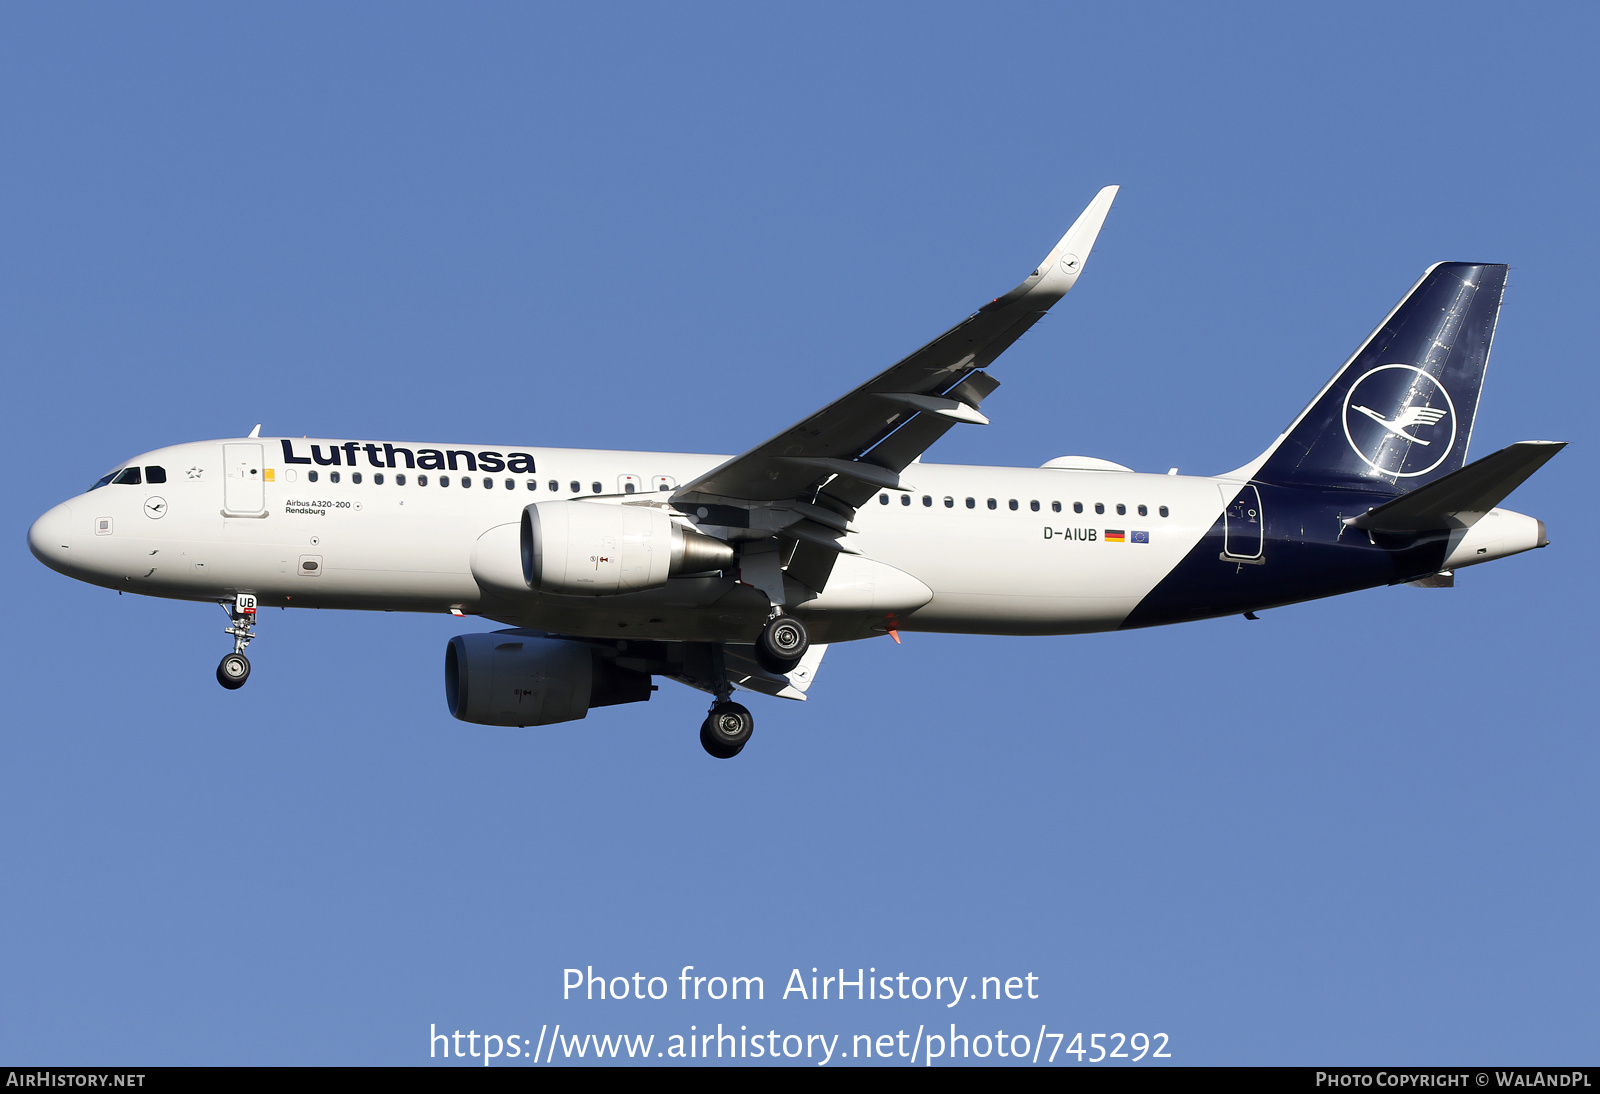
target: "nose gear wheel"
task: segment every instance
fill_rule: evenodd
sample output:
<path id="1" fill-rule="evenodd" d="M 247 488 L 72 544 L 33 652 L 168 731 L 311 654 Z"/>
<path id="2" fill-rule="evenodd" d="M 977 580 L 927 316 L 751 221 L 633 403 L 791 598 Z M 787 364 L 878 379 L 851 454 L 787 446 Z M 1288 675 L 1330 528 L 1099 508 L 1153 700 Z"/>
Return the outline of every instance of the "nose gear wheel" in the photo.
<path id="1" fill-rule="evenodd" d="M 242 653 L 231 653 L 224 656 L 216 671 L 218 683 L 226 689 L 235 690 L 243 686 L 248 679 L 251 669 L 248 659 Z"/>

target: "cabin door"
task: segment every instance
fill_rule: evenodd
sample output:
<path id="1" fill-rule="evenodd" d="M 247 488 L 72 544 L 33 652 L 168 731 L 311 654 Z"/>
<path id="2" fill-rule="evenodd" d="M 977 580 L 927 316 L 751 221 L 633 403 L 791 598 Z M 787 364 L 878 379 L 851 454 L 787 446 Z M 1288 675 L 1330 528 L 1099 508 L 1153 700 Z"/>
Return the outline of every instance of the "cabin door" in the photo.
<path id="1" fill-rule="evenodd" d="M 263 448 L 259 443 L 224 443 L 223 448 L 224 478 L 224 511 L 230 515 L 257 515 L 265 511 Z"/>
<path id="2" fill-rule="evenodd" d="M 1224 485 L 1220 487 L 1227 503 L 1224 510 L 1224 554 L 1232 558 L 1247 559 L 1260 559 L 1263 553 L 1264 537 L 1264 524 L 1259 493 L 1255 485 L 1246 485 L 1241 491 L 1230 485 Z M 1232 501 L 1227 500 L 1232 493 Z"/>

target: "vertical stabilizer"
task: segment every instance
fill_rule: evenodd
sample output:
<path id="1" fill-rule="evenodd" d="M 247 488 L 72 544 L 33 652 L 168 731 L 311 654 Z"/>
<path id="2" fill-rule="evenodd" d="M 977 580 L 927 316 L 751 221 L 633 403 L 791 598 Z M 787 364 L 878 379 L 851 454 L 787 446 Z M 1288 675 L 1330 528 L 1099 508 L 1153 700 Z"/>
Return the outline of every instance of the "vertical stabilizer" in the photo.
<path id="1" fill-rule="evenodd" d="M 1257 465 L 1253 478 L 1271 483 L 1337 485 L 1404 492 L 1463 467 L 1506 279 L 1505 265 L 1447 262 L 1433 266 Z"/>

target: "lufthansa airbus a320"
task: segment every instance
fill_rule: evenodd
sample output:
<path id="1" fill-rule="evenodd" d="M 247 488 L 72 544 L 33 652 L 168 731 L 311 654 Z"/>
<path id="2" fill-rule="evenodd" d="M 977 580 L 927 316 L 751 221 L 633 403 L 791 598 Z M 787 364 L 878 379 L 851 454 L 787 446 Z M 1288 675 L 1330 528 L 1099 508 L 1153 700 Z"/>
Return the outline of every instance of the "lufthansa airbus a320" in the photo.
<path id="1" fill-rule="evenodd" d="M 750 740 L 754 722 L 735 690 L 803 700 L 829 644 L 916 631 L 1019 635 L 1081 634 L 1233 615 L 1386 584 L 1450 585 L 1455 570 L 1547 545 L 1543 522 L 1498 507 L 1508 494 L 1564 446 L 1550 441 L 1519 441 L 1469 464 L 1465 459 L 1507 275 L 1506 265 L 1450 261 L 1431 266 L 1308 406 L 1262 454 L 1236 470 L 1212 477 L 1143 474 L 1099 458 L 1062 457 L 1037 468 L 938 465 L 920 458 L 948 429 L 987 422 L 980 406 L 998 385 L 990 366 L 1077 282 L 1117 191 L 1105 187 L 1024 282 L 872 379 L 770 439 L 736 456 L 358 439 L 249 437 L 178 444 L 135 456 L 37 519 L 28 536 L 33 554 L 61 574 L 122 592 L 223 604 L 233 645 L 216 671 L 223 687 L 240 688 L 251 673 L 246 654 L 261 606 L 431 612 L 478 616 L 509 628 L 451 638 L 445 654 L 445 698 L 455 718 L 493 726 L 543 726 L 582 718 L 594 707 L 645 701 L 663 676 L 714 696 L 699 737 L 711 756 L 731 758 Z"/>

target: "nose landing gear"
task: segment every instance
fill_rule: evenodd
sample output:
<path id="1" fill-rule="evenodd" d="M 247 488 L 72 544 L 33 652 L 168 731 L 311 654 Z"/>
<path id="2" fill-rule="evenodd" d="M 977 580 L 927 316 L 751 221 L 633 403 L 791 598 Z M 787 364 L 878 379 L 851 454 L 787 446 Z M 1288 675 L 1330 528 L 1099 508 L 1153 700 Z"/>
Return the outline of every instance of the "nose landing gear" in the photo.
<path id="1" fill-rule="evenodd" d="M 256 597 L 252 594 L 238 594 L 233 603 L 224 602 L 220 605 L 229 616 L 230 624 L 224 633 L 234 637 L 234 650 L 223 657 L 216 670 L 217 682 L 226 689 L 235 690 L 243 686 L 249 678 L 251 667 L 243 652 L 252 639 L 256 618 Z"/>

